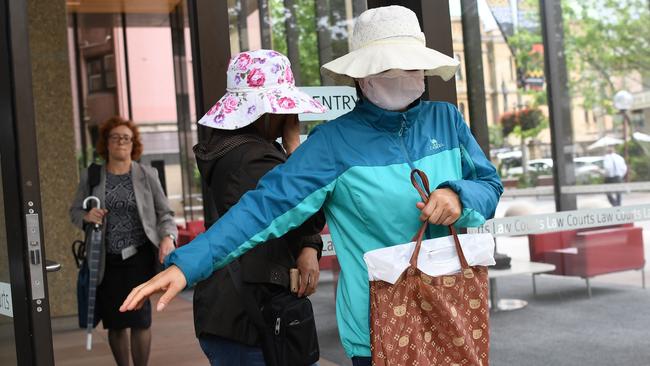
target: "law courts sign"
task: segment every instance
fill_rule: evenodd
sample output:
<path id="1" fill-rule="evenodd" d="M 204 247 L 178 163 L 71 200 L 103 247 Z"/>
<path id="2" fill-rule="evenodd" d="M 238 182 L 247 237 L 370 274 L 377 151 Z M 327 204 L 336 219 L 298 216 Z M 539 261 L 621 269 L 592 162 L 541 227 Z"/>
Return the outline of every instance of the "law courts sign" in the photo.
<path id="1" fill-rule="evenodd" d="M 322 87 L 300 87 L 299 89 L 317 100 L 329 110 L 326 113 L 320 114 L 311 113 L 299 114 L 299 121 L 325 121 L 332 120 L 342 115 L 351 111 L 356 105 L 358 98 L 355 88 L 347 86 L 324 86 Z"/>
<path id="2" fill-rule="evenodd" d="M 11 292 L 11 287 L 9 283 L 0 282 L 0 314 L 9 317 L 13 317 L 12 303 Z"/>
<path id="3" fill-rule="evenodd" d="M 467 228 L 468 233 L 489 233 L 495 236 L 509 236 L 533 234 L 610 226 L 650 220 L 650 204 L 626 206 L 608 208 L 565 211 L 546 214 L 506 217 L 488 220 L 484 225 L 476 228 Z"/>

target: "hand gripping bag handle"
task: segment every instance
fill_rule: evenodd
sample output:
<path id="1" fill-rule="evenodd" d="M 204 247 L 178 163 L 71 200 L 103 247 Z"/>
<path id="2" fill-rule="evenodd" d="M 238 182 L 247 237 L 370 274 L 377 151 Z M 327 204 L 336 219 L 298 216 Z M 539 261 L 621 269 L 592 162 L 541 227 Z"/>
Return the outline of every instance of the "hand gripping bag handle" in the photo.
<path id="1" fill-rule="evenodd" d="M 413 169 L 410 174 L 411 182 L 422 198 L 422 202 L 427 203 L 429 199 L 430 191 L 428 177 L 423 171 L 417 169 Z M 410 266 L 417 269 L 417 262 L 424 234 L 428 225 L 428 221 L 424 221 L 411 241 L 416 241 L 416 245 L 410 260 Z M 461 267 L 464 270 L 470 268 L 464 254 L 455 228 L 452 225 L 448 226 L 451 235 L 453 236 L 457 253 L 460 261 Z"/>

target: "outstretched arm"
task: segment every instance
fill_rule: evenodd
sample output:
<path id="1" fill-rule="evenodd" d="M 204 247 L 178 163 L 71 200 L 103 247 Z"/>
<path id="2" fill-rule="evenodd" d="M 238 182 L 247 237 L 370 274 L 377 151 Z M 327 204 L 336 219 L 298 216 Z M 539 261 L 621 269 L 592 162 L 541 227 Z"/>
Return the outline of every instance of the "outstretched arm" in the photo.
<path id="1" fill-rule="evenodd" d="M 164 262 L 169 268 L 152 279 L 133 290 L 120 309 L 122 311 L 131 310 L 140 306 L 147 297 L 156 292 L 166 291 L 159 303 L 158 308 L 164 307 L 180 290 L 210 276 L 214 270 L 221 268 L 253 247 L 270 239 L 276 238 L 297 227 L 319 210 L 333 189 L 338 175 L 338 170 L 326 137 L 317 128 L 307 141 L 297 149 L 286 163 L 276 167 L 261 179 L 257 189 L 250 191 L 206 232 L 200 235 L 190 243 L 172 252 Z"/>

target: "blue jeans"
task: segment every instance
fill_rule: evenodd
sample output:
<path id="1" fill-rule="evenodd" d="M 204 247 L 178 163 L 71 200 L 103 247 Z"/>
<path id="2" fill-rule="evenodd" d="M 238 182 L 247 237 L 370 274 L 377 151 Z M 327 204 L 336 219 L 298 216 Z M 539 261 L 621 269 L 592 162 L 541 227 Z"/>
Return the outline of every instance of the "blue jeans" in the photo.
<path id="1" fill-rule="evenodd" d="M 263 352 L 261 348 L 250 346 L 213 335 L 204 335 L 199 338 L 200 346 L 207 357 L 211 366 L 265 366 Z M 311 366 L 318 366 L 317 362 Z"/>
<path id="2" fill-rule="evenodd" d="M 352 365 L 355 366 L 371 366 L 372 362 L 370 361 L 372 360 L 371 357 L 358 357 L 358 356 L 352 358 Z"/>
<path id="3" fill-rule="evenodd" d="M 220 337 L 211 335 L 202 335 L 199 339 L 200 346 L 207 357 L 211 366 L 219 366 L 230 365 L 235 366 L 239 365 L 244 366 L 265 366 L 265 363 L 262 350 L 261 348 L 254 347 Z"/>

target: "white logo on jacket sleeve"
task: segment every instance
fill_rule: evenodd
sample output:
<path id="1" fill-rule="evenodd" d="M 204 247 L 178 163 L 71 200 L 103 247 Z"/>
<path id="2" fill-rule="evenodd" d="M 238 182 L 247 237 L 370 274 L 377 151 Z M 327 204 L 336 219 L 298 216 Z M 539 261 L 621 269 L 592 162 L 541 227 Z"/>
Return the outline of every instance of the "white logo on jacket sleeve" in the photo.
<path id="1" fill-rule="evenodd" d="M 430 150 L 435 150 L 440 149 L 444 147 L 444 144 L 440 143 L 434 138 L 433 137 L 430 141 L 431 145 L 430 146 Z"/>

